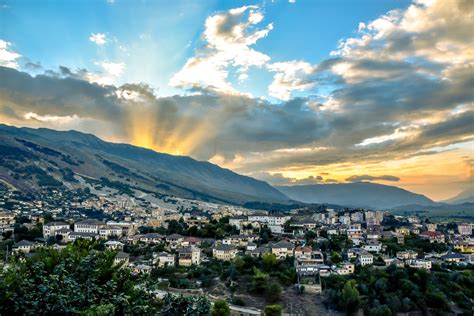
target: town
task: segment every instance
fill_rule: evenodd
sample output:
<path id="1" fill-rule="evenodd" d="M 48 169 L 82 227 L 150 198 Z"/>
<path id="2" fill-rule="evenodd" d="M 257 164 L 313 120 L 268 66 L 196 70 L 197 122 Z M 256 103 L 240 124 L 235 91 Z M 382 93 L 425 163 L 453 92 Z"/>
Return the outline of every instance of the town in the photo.
<path id="1" fill-rule="evenodd" d="M 42 199 L 29 199 L 26 195 L 2 186 L 0 199 L 1 265 L 7 267 L 13 258 L 32 258 L 46 248 L 59 250 L 82 240 L 95 244 L 97 250 L 114 253 L 114 264 L 137 275 L 147 275 L 160 286 L 157 295 L 163 296 L 169 293 L 174 295 L 203 296 L 212 301 L 223 300 L 228 304 L 232 315 L 260 315 L 265 308 L 277 308 L 289 315 L 305 315 L 324 314 L 333 308 L 336 314 L 338 307 L 328 299 L 332 280 L 338 276 L 346 277 L 359 274 L 366 269 L 384 269 L 391 266 L 406 269 L 436 270 L 451 269 L 471 269 L 474 262 L 473 224 L 469 222 L 431 222 L 429 218 L 414 216 L 400 216 L 379 210 L 341 209 L 310 205 L 288 210 L 259 210 L 192 200 L 175 200 L 166 207 L 124 196 L 98 197 L 88 192 L 47 191 Z"/>

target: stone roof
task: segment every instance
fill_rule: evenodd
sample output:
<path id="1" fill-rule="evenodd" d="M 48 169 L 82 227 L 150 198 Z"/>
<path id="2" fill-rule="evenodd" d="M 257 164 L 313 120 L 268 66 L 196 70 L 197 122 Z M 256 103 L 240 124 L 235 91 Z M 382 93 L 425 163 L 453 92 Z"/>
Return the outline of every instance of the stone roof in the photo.
<path id="1" fill-rule="evenodd" d="M 15 248 L 27 246 L 31 246 L 35 244 L 34 243 L 26 240 L 22 240 L 18 242 L 13 244 L 12 247 Z"/>

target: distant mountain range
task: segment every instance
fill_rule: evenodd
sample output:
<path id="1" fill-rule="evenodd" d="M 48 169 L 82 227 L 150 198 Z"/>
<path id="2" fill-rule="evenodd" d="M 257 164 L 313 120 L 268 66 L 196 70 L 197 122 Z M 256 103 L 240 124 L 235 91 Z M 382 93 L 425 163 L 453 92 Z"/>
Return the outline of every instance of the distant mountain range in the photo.
<path id="1" fill-rule="evenodd" d="M 74 131 L 60 131 L 45 129 L 18 128 L 0 124 L 0 181 L 8 184 L 20 190 L 33 193 L 47 186 L 60 186 L 70 189 L 84 188 L 86 181 L 89 185 L 113 188 L 120 193 L 133 194 L 137 190 L 148 193 L 215 202 L 264 207 L 301 202 L 315 204 L 327 204 L 361 208 L 384 209 L 399 209 L 405 206 L 415 210 L 430 207 L 446 207 L 446 203 L 437 203 L 422 195 L 413 193 L 396 187 L 367 182 L 285 186 L 273 187 L 265 182 L 241 175 L 208 162 L 195 160 L 189 157 L 169 155 L 130 145 L 106 142 L 93 135 Z M 460 204 L 472 210 L 473 195 L 468 192 L 464 192 L 445 202 L 453 204 Z"/>
<path id="2" fill-rule="evenodd" d="M 72 131 L 58 131 L 47 129 L 18 128 L 0 124 L 0 179 L 22 190 L 34 192 L 45 186 L 63 185 L 70 188 L 76 188 L 82 185 L 76 180 L 78 175 L 89 181 L 128 192 L 132 189 L 136 189 L 187 198 L 206 200 L 215 202 L 241 204 L 251 201 L 287 203 L 289 199 L 279 191 L 265 182 L 241 175 L 208 162 L 198 161 L 189 157 L 169 155 L 130 145 L 106 142 L 93 135 Z"/>
<path id="3" fill-rule="evenodd" d="M 333 184 L 298 185 L 290 186 L 278 186 L 277 188 L 283 193 L 292 199 L 307 203 L 327 203 L 359 208 L 390 209 L 406 205 L 432 206 L 437 204 L 435 202 L 423 195 L 414 193 L 397 187 L 367 182 L 357 182 L 353 183 Z"/>
<path id="4" fill-rule="evenodd" d="M 474 203 L 474 183 L 473 186 L 470 188 L 447 200 L 443 201 L 444 203 L 455 204 Z"/>

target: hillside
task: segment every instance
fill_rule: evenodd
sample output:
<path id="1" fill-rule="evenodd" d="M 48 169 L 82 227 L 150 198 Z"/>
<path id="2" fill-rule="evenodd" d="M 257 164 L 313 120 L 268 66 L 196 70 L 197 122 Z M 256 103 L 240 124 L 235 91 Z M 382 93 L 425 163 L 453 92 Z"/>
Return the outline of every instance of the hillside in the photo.
<path id="1" fill-rule="evenodd" d="M 474 188 L 471 187 L 462 192 L 455 196 L 447 200 L 443 201 L 444 203 L 453 204 L 473 203 L 474 203 Z"/>
<path id="2" fill-rule="evenodd" d="M 93 135 L 72 131 L 65 132 L 45 129 L 18 128 L 0 124 L 0 179 L 23 191 L 34 192 L 46 186 L 64 186 L 68 188 L 80 188 L 84 181 L 98 185 L 110 187 L 124 193 L 133 194 L 134 190 L 218 202 L 241 204 L 251 201 L 274 202 L 286 202 L 289 198 L 265 182 L 241 175 L 207 162 L 197 161 L 189 157 L 164 154 L 131 145 L 106 142 Z"/>
<path id="3" fill-rule="evenodd" d="M 378 209 L 390 209 L 398 206 L 407 205 L 434 205 L 435 203 L 424 195 L 416 194 L 400 188 L 396 187 L 367 182 L 354 182 L 356 183 L 333 184 L 300 185 L 290 186 L 281 186 L 277 187 L 280 191 L 292 199 L 307 203 L 326 203 L 342 205 L 349 207 L 371 208 Z"/>

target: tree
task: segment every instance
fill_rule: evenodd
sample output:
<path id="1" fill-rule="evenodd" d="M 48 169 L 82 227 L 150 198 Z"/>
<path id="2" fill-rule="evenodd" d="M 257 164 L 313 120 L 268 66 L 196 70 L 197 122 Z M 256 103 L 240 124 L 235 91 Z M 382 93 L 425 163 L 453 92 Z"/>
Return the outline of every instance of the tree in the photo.
<path id="1" fill-rule="evenodd" d="M 100 315 L 121 314 L 156 314 L 159 310 L 161 303 L 153 294 L 153 284 L 144 276 L 132 275 L 129 269 L 124 269 L 119 265 L 114 264 L 116 253 L 109 250 L 101 252 L 96 251 L 97 244 L 79 240 L 61 250 L 46 248 L 38 250 L 32 257 L 27 259 L 22 256 L 12 256 L 9 267 L 0 271 L 0 314 L 4 315 L 33 314 L 40 315 L 53 314 L 57 315 L 72 314 Z"/>
<path id="2" fill-rule="evenodd" d="M 230 310 L 228 304 L 223 300 L 217 300 L 214 304 L 211 315 L 214 316 L 229 316 L 230 314 Z"/>
<path id="3" fill-rule="evenodd" d="M 331 254 L 331 261 L 334 265 L 335 264 L 342 262 L 342 257 L 338 252 L 334 251 L 332 251 Z"/>
<path id="4" fill-rule="evenodd" d="M 267 271 L 270 271 L 277 263 L 277 259 L 275 254 L 271 253 L 265 253 L 262 258 L 264 266 Z"/>
<path id="5" fill-rule="evenodd" d="M 391 316 L 392 314 L 391 310 L 390 309 L 387 305 L 382 305 L 378 307 L 370 310 L 370 316 Z"/>
<path id="6" fill-rule="evenodd" d="M 282 290 L 281 286 L 276 282 L 272 281 L 266 285 L 265 293 L 267 301 L 271 302 L 275 302 L 279 300 Z"/>
<path id="7" fill-rule="evenodd" d="M 281 316 L 282 314 L 282 307 L 279 305 L 270 305 L 266 306 L 262 314 L 262 316 Z"/>
<path id="8" fill-rule="evenodd" d="M 342 291 L 341 296 L 342 305 L 344 309 L 348 315 L 352 315 L 356 313 L 359 309 L 361 302 L 359 291 L 357 289 L 354 284 L 356 282 L 352 281 L 347 281 Z"/>

